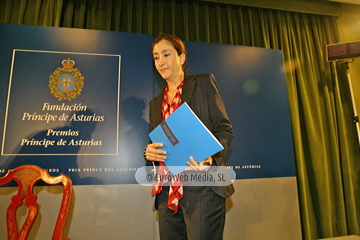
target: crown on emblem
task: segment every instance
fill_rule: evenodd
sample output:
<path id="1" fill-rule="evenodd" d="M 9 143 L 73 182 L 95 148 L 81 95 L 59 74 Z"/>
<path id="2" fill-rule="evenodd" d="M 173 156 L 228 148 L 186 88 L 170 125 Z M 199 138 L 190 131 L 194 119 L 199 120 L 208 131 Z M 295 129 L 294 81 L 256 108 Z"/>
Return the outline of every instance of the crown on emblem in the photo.
<path id="1" fill-rule="evenodd" d="M 75 61 L 74 60 L 70 60 L 70 58 L 66 59 L 68 60 L 64 59 L 62 62 L 62 66 L 63 65 L 65 69 L 70 69 L 75 65 Z"/>

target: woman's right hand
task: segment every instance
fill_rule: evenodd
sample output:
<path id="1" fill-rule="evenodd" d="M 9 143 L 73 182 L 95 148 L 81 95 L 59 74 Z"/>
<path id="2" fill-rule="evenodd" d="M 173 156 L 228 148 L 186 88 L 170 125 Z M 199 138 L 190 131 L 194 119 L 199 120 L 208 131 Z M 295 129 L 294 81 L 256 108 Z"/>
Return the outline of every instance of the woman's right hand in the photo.
<path id="1" fill-rule="evenodd" d="M 147 161 L 151 161 L 164 162 L 164 161 L 166 158 L 166 151 L 158 149 L 156 148 L 159 148 L 163 146 L 163 144 L 161 143 L 151 143 L 147 145 L 147 146 L 144 153 L 144 156 Z"/>

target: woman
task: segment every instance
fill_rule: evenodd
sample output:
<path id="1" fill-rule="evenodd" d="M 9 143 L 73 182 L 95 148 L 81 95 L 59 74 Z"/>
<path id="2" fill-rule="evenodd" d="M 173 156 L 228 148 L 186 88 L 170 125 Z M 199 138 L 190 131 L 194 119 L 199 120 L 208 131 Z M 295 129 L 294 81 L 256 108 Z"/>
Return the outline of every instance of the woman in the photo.
<path id="1" fill-rule="evenodd" d="M 178 37 L 168 34 L 162 34 L 152 42 L 152 51 L 155 67 L 166 83 L 164 91 L 158 94 L 150 103 L 149 115 L 151 131 L 164 120 L 184 102 L 188 104 L 204 124 L 222 144 L 224 150 L 204 160 L 190 158 L 187 164 L 190 169 L 206 166 L 205 171 L 211 166 L 223 166 L 233 136 L 232 127 L 228 117 L 217 87 L 214 76 L 210 74 L 196 75 L 185 74 L 185 64 L 187 59 L 185 45 Z M 233 194 L 234 190 L 233 185 L 223 186 L 188 186 L 182 187 L 180 183 L 173 186 L 154 186 L 152 194 L 156 195 L 155 206 L 159 214 L 160 239 L 164 240 L 191 239 L 201 240 L 222 239 L 226 211 L 225 204 L 225 199 Z M 160 143 L 151 143 L 145 149 L 144 156 L 147 162 L 161 166 L 166 158 L 166 151 L 159 149 L 164 145 Z"/>

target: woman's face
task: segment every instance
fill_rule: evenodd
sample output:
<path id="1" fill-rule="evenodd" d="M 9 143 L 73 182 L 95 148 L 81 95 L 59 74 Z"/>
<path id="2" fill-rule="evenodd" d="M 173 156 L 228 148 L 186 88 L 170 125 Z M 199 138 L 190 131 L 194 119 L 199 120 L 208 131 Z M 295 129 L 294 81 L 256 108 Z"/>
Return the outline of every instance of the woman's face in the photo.
<path id="1" fill-rule="evenodd" d="M 183 77 L 183 71 L 182 66 L 185 61 L 185 55 L 183 52 L 179 57 L 176 50 L 170 42 L 164 39 L 154 45 L 153 50 L 153 55 L 155 66 L 157 70 L 164 80 L 178 80 L 177 77 Z"/>

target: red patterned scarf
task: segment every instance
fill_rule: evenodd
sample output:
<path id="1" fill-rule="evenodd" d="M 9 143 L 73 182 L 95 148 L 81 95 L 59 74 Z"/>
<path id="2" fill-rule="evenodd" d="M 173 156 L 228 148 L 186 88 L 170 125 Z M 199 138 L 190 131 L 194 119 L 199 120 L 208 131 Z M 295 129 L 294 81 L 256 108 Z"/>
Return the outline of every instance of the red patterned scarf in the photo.
<path id="1" fill-rule="evenodd" d="M 175 111 L 181 104 L 182 91 L 184 79 L 177 88 L 177 91 L 171 103 L 172 104 L 168 104 L 168 85 L 165 86 L 162 104 L 162 122 Z M 172 179 L 171 185 L 169 189 L 168 201 L 168 205 L 169 209 L 174 210 L 176 214 L 178 210 L 178 204 L 179 200 L 183 197 L 183 187 L 182 182 L 178 179 L 182 179 L 180 177 L 181 173 L 179 173 L 177 177 L 173 177 Z M 162 186 L 168 181 L 166 180 L 164 181 L 157 181 L 154 185 L 152 189 L 152 196 L 154 196 L 162 191 Z M 159 176 L 167 176 L 169 173 L 169 171 L 164 163 L 160 162 L 159 167 Z M 163 179 L 167 179 L 166 177 Z"/>

